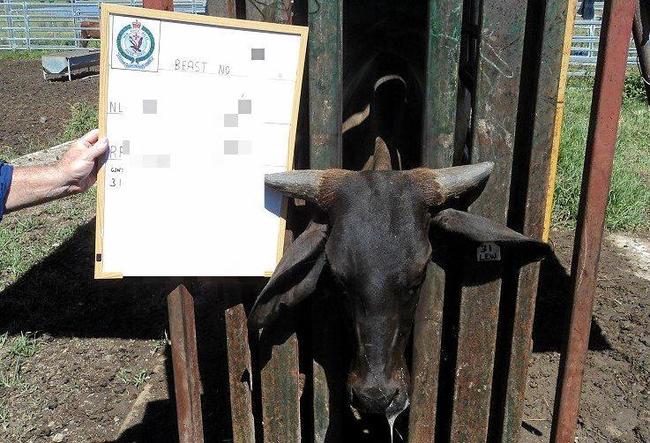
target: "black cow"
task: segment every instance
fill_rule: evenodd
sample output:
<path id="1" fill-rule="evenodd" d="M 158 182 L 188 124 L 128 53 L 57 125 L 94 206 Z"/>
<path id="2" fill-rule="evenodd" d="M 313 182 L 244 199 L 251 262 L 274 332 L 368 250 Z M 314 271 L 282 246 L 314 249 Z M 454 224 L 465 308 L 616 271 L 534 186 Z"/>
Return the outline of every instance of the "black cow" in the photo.
<path id="1" fill-rule="evenodd" d="M 272 277 L 258 298 L 249 316 L 249 327 L 257 329 L 269 326 L 286 309 L 294 306 L 315 292 L 321 273 L 327 267 L 342 297 L 354 337 L 354 357 L 348 379 L 350 398 L 355 408 L 365 413 L 379 413 L 393 418 L 407 408 L 410 379 L 404 354 L 411 331 L 420 288 L 432 253 L 430 230 L 442 234 L 435 237 L 464 238 L 476 243 L 495 242 L 505 248 L 509 246 L 523 247 L 533 259 L 539 259 L 547 250 L 547 245 L 531 239 L 482 217 L 448 208 L 449 204 L 459 198 L 477 194 L 491 173 L 494 164 L 489 162 L 436 170 L 421 168 L 405 171 L 391 170 L 390 153 L 382 140 L 378 137 L 375 152 L 367 164 L 367 170 L 353 171 L 336 169 L 324 170 L 299 170 L 270 175 L 265 178 L 268 186 L 288 196 L 308 200 L 318 207 L 326 221 L 321 223 L 312 222 L 287 250 Z"/>

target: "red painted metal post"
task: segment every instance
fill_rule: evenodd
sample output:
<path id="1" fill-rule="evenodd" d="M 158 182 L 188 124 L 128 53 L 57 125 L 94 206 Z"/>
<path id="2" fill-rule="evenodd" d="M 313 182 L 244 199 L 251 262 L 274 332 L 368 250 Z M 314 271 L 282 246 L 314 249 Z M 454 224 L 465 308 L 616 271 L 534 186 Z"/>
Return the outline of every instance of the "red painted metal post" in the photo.
<path id="1" fill-rule="evenodd" d="M 573 301 L 569 328 L 564 349 L 561 357 L 551 442 L 568 443 L 574 441 L 585 362 L 589 339 L 597 271 L 610 184 L 622 98 L 622 93 L 633 17 L 635 12 L 635 0 L 610 0 L 605 3 L 588 138 L 572 266 Z"/>

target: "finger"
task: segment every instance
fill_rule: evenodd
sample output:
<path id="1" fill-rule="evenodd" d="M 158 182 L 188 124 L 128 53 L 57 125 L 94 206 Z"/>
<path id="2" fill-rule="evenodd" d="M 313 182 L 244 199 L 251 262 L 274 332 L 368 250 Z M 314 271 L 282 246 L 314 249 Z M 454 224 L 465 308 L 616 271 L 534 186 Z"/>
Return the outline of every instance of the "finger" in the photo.
<path id="1" fill-rule="evenodd" d="M 85 134 L 82 138 L 81 136 L 80 141 L 88 145 L 89 146 L 95 144 L 98 140 L 99 135 L 99 131 L 98 129 L 94 129 Z"/>
<path id="2" fill-rule="evenodd" d="M 96 142 L 89 148 L 87 152 L 88 158 L 94 160 L 105 154 L 108 149 L 108 140 L 104 137 Z"/>

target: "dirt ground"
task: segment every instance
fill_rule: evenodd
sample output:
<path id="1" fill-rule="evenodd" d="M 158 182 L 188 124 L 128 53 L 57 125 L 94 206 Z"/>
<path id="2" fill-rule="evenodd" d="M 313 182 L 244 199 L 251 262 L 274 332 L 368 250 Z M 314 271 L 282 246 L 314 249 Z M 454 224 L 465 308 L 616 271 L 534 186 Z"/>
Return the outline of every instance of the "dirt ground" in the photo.
<path id="1" fill-rule="evenodd" d="M 122 281 L 94 281 L 91 274 L 95 225 L 92 221 L 78 228 L 71 238 L 0 293 L 0 334 L 8 331 L 13 338 L 22 331 L 35 332 L 37 352 L 24 363 L 20 388 L 7 388 L 0 379 L 0 398 L 6 412 L 0 427 L 0 442 L 88 442 L 177 441 L 171 386 L 171 364 L 165 334 L 167 327 L 165 296 L 179 281 L 170 279 L 130 279 Z M 603 249 L 578 434 L 579 442 L 650 442 L 650 348 L 650 244 L 646 238 L 609 235 Z M 60 134 L 72 103 L 84 100 L 94 103 L 97 98 L 97 78 L 47 84 L 41 77 L 38 61 L 0 62 L 0 159 L 9 152 L 26 153 Z M 521 441 L 528 443 L 548 442 L 561 339 L 568 306 L 567 294 L 572 232 L 553 232 L 552 241 L 557 257 L 544 262 L 534 333 L 535 345 L 529 376 Z M 227 441 L 230 436 L 228 394 L 225 371 L 224 304 L 209 291 L 202 291 L 194 280 L 185 281 L 196 296 L 199 353 L 203 388 L 203 407 L 207 441 Z"/>
<path id="2" fill-rule="evenodd" d="M 615 234 L 607 236 L 602 251 L 587 364 L 581 400 L 581 411 L 577 436 L 578 442 L 650 442 L 650 311 L 650 237 L 646 235 L 636 238 Z M 571 252 L 573 244 L 573 232 L 553 232 L 552 242 L 559 261 L 549 260 L 543 265 L 542 280 L 536 311 L 533 360 L 530 367 L 522 434 L 522 442 L 548 441 L 561 342 L 568 305 L 566 295 L 568 279 L 564 269 L 570 269 Z"/>
<path id="3" fill-rule="evenodd" d="M 56 142 L 70 116 L 70 106 L 78 101 L 94 104 L 98 103 L 98 77 L 89 77 L 71 82 L 64 81 L 48 82 L 43 79 L 40 60 L 2 60 L 0 66 L 0 158 L 5 158 L 8 152 L 12 157 L 24 154 L 35 150 L 49 147 L 48 143 Z"/>

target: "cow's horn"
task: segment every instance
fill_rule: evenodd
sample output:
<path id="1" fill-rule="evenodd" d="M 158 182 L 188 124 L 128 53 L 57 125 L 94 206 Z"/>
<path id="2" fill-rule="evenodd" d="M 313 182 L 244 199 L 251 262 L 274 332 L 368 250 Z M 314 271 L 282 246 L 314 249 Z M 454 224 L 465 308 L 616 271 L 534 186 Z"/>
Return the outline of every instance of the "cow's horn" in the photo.
<path id="1" fill-rule="evenodd" d="M 441 169 L 431 169 L 421 168 L 410 171 L 414 180 L 418 183 L 423 192 L 426 202 L 430 206 L 438 206 L 443 204 L 454 197 L 458 197 L 476 188 L 485 182 L 493 170 L 494 162 L 483 162 L 483 163 L 453 167 Z"/>
<path id="2" fill-rule="evenodd" d="M 316 204 L 323 209 L 327 209 L 331 203 L 333 198 L 337 179 L 350 171 L 334 169 L 327 170 L 297 170 L 265 175 L 265 182 L 267 186 L 290 197 L 303 199 Z"/>

